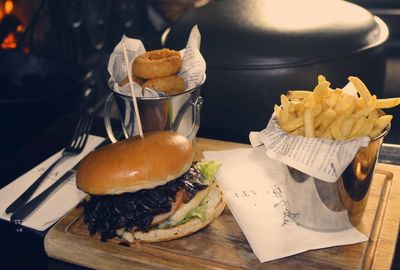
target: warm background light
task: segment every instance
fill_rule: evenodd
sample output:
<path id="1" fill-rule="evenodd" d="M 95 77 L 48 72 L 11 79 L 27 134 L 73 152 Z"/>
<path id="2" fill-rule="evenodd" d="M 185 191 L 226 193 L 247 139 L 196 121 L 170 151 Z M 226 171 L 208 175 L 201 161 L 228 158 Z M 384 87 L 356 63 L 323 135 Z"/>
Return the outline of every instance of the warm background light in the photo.
<path id="1" fill-rule="evenodd" d="M 24 31 L 24 27 L 22 25 L 18 25 L 14 32 L 9 33 L 3 40 L 0 46 L 0 48 L 5 49 L 15 49 L 17 46 L 17 39 L 16 35 L 17 33 L 21 33 Z M 4 2 L 0 2 L 0 22 L 6 15 L 10 15 L 13 11 L 14 7 L 14 4 L 12 0 L 7 0 Z"/>
<path id="2" fill-rule="evenodd" d="M 6 14 L 10 14 L 12 11 L 14 6 L 12 0 L 7 0 L 6 2 L 5 0 L 4 7 L 4 13 Z"/>
<path id="3" fill-rule="evenodd" d="M 4 6 L 3 2 L 0 2 L 0 21 L 3 19 L 4 15 Z"/>

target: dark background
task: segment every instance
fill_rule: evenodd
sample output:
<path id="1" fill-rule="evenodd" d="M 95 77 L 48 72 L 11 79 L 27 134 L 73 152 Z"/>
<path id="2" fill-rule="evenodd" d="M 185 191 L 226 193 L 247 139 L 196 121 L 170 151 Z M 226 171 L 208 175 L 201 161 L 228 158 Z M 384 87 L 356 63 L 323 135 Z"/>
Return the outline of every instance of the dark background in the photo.
<path id="1" fill-rule="evenodd" d="M 53 153 L 62 147 L 62 143 L 67 142 L 72 131 L 77 113 L 93 113 L 101 118 L 104 101 L 108 93 L 108 74 L 106 69 L 109 54 L 124 33 L 131 38 L 141 39 L 147 50 L 161 48 L 161 37 L 165 30 L 189 10 L 205 4 L 210 1 L 178 0 L 174 1 L 114 0 L 94 0 L 80 1 L 58 0 L 15 0 L 13 9 L 10 14 L 5 13 L 6 0 L 0 0 L 0 41 L 2 45 L 0 55 L 0 169 L 8 171 L 0 177 L 0 188 L 7 183 L 42 160 L 32 158 L 32 163 L 24 163 L 25 168 L 17 164 L 28 156 L 45 158 L 44 153 Z M 388 59 L 384 90 L 384 97 L 400 96 L 400 2 L 396 0 L 359 0 L 354 2 L 366 8 L 386 22 L 390 30 L 390 38 L 387 44 Z M 1 234 L 10 237 L 0 241 L 1 255 L 11 241 L 22 246 L 25 240 L 42 246 L 42 234 L 23 233 L 14 239 L 14 228 L 7 226 Z M 21 249 L 33 256 L 37 256 L 43 263 L 42 268 L 63 268 L 64 264 L 45 258 L 42 250 Z M 58 141 L 44 152 L 38 147 L 43 144 L 42 137 L 50 138 L 58 135 Z M 384 142 L 398 144 L 400 140 L 399 132 L 391 132 Z M 400 255 L 398 246 L 393 269 L 400 269 Z M 11 32 L 14 36 L 16 44 L 3 44 Z M 97 130 L 103 133 L 101 121 L 97 121 Z M 400 116 L 398 110 L 393 110 L 394 116 L 398 121 Z M 8 262 L 19 259 L 17 255 L 13 258 L 8 258 Z M 200 129 L 199 135 L 208 136 Z M 29 266 L 20 262 L 22 269 Z"/>
<path id="2" fill-rule="evenodd" d="M 13 50 L 0 50 L 0 121 L 1 125 L 0 150 L 0 161 L 8 159 L 17 150 L 25 145 L 45 128 L 55 123 L 60 116 L 73 112 L 87 112 L 102 116 L 103 103 L 108 93 L 108 73 L 106 69 L 109 54 L 124 33 L 129 37 L 141 39 L 147 49 L 161 48 L 161 37 L 165 30 L 176 22 L 186 12 L 211 1 L 179 0 L 175 1 L 159 0 L 138 1 L 132 0 L 99 1 L 95 0 L 78 1 L 70 0 L 13 0 L 14 6 L 11 14 L 4 14 L 5 3 L 10 0 L 0 0 L 0 11 L 3 6 L 3 15 L 0 26 L 0 38 L 3 42 L 8 33 L 13 31 L 13 26 L 21 25 L 24 31 L 15 33 L 17 48 Z M 387 69 L 384 90 L 384 97 L 400 96 L 400 3 L 395 0 L 375 1 L 354 1 L 368 9 L 386 22 L 390 30 L 390 38 L 386 45 L 388 54 Z M 385 142 L 398 143 L 398 132 L 391 132 Z M 199 135 L 207 137 L 207 133 L 200 128 Z M 399 114 L 399 109 L 394 109 L 388 113 Z"/>

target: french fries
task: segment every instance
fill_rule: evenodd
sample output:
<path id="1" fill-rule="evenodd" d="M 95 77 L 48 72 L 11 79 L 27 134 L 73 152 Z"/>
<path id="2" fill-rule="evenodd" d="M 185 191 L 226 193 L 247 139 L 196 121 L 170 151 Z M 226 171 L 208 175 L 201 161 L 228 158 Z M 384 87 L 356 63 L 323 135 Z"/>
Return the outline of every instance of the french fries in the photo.
<path id="1" fill-rule="evenodd" d="M 338 140 L 346 140 L 364 136 L 368 136 L 373 139 L 381 134 L 390 123 L 393 117 L 392 115 L 386 115 L 381 109 L 391 108 L 400 105 L 400 97 L 396 98 L 379 99 L 369 91 L 367 87 L 358 77 L 350 76 L 348 79 L 353 85 L 357 91 L 357 96 L 349 95 L 339 88 L 334 90 L 330 88 L 330 83 L 321 74 L 318 78 L 318 83 L 313 91 L 303 90 L 289 90 L 287 95 L 281 95 L 281 106 L 274 105 L 274 112 L 282 129 L 293 135 L 298 135 L 308 137 L 317 137 Z"/>

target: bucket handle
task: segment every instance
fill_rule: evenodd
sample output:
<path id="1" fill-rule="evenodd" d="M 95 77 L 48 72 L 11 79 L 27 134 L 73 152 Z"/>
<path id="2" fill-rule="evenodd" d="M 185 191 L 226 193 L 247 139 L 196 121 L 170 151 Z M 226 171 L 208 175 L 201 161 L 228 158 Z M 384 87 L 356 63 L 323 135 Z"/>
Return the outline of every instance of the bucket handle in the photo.
<path id="1" fill-rule="evenodd" d="M 111 123 L 110 117 L 110 113 L 113 101 L 112 96 L 113 98 L 113 93 L 110 93 L 106 100 L 104 108 L 104 122 L 106 131 L 108 136 L 112 143 L 114 143 L 118 141 L 114 133 Z M 121 125 L 123 133 L 125 138 L 127 138 L 129 137 L 125 127 L 122 122 L 122 118 L 121 121 Z"/>
<path id="2" fill-rule="evenodd" d="M 202 107 L 203 103 L 203 98 L 200 96 L 193 102 L 188 103 L 193 107 L 192 122 L 192 126 L 189 132 L 185 135 L 190 141 L 195 137 L 200 126 L 200 111 Z M 111 124 L 110 113 L 113 101 L 112 98 L 114 93 L 110 93 L 106 100 L 104 108 L 104 122 L 106 131 L 108 136 L 110 140 L 114 143 L 118 141 L 115 135 Z M 184 110 L 181 109 L 178 114 L 177 118 L 176 118 L 172 127 L 172 130 L 177 131 L 178 129 L 184 114 L 188 108 L 184 105 Z M 121 118 L 121 124 L 122 130 L 125 137 L 126 138 L 130 137 L 129 136 L 125 127 L 123 123 Z"/>
<path id="3" fill-rule="evenodd" d="M 172 129 L 173 131 L 177 131 L 184 115 L 189 108 L 191 105 L 192 107 L 192 112 L 193 110 L 192 119 L 192 125 L 189 132 L 185 136 L 190 140 L 194 139 L 200 126 L 200 113 L 203 103 L 203 98 L 199 95 L 194 102 L 189 102 L 183 105 L 178 112 L 177 117 L 176 117 L 174 122 L 172 125 Z"/>

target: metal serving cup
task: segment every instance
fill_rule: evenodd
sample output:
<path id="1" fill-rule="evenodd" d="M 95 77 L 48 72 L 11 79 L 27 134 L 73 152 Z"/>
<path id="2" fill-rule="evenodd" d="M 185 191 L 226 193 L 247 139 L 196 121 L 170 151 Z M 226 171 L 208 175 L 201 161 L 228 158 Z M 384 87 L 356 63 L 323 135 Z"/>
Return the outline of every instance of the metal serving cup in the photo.
<path id="1" fill-rule="evenodd" d="M 158 130 L 172 130 L 184 135 L 191 140 L 195 137 L 200 125 L 200 111 L 202 106 L 203 100 L 200 94 L 200 86 L 176 95 L 155 97 L 138 97 L 137 101 L 142 124 L 143 132 Z M 112 128 L 110 120 L 110 113 L 114 97 L 118 107 L 122 128 L 125 138 L 133 137 L 139 135 L 136 125 L 137 118 L 134 115 L 134 107 L 131 95 L 127 96 L 112 90 L 106 101 L 104 109 L 104 118 L 105 126 L 108 136 L 113 143 L 117 141 Z"/>
<path id="2" fill-rule="evenodd" d="M 288 169 L 288 177 L 286 178 L 287 196 L 290 211 L 296 216 L 295 220 L 299 224 L 310 229 L 321 231 L 337 231 L 344 230 L 357 225 L 361 222 L 368 199 L 369 190 L 373 178 L 378 157 L 381 145 L 385 136 L 389 132 L 390 126 L 377 138 L 371 140 L 367 146 L 360 148 L 352 161 L 343 173 L 336 183 L 329 183 L 310 176 L 289 166 Z"/>

